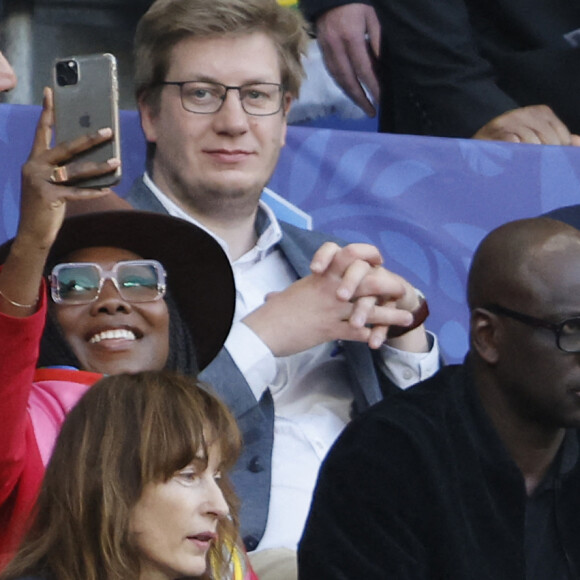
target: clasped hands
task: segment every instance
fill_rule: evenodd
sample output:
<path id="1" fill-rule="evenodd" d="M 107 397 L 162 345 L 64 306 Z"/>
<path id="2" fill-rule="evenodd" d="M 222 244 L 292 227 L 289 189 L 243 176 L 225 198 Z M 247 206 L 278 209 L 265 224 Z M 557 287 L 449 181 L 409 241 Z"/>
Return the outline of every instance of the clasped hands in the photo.
<path id="1" fill-rule="evenodd" d="M 341 248 L 336 243 L 327 242 L 321 246 L 312 259 L 310 275 L 295 282 L 283 291 L 269 294 L 264 304 L 244 318 L 243 322 L 253 330 L 270 349 L 275 356 L 288 356 L 320 344 L 339 339 L 365 342 L 372 348 L 378 348 L 384 343 L 390 325 L 409 326 L 414 318 L 411 313 L 418 305 L 419 301 L 413 287 L 405 280 L 382 266 L 382 256 L 377 248 L 369 244 L 351 244 Z M 422 334 L 425 343 L 424 330 L 420 327 L 412 332 Z"/>

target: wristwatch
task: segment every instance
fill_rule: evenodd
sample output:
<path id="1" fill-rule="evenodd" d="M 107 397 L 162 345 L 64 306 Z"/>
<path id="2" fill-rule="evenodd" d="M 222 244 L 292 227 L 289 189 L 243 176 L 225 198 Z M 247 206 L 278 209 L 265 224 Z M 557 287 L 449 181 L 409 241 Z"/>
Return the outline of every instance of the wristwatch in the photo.
<path id="1" fill-rule="evenodd" d="M 422 325 L 429 315 L 429 309 L 427 301 L 424 294 L 419 289 L 415 288 L 419 300 L 419 304 L 411 313 L 413 316 L 413 320 L 410 326 L 402 326 L 394 325 L 390 326 L 387 335 L 388 339 L 399 337 Z"/>

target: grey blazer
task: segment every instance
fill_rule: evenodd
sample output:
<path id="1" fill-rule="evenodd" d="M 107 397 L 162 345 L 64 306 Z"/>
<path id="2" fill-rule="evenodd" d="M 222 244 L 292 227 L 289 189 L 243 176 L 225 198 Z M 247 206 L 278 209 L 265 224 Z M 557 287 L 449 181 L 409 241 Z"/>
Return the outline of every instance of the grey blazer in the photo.
<path id="1" fill-rule="evenodd" d="M 249 551 L 256 548 L 265 530 L 268 512 L 271 477 L 274 419 L 273 399 L 267 390 L 258 402 L 249 386 L 228 353 L 225 347 L 199 377 L 211 384 L 217 393 L 227 404 L 235 416 L 243 435 L 244 444 L 242 453 L 232 474 L 232 479 L 237 493 L 241 501 L 241 531 L 244 542 Z M 358 414 L 383 398 L 384 394 L 397 388 L 383 375 L 379 376 L 372 352 L 365 344 L 343 341 L 341 345 L 347 360 L 354 399 L 353 413 Z M 310 274 L 309 266 L 312 256 L 322 243 L 329 240 L 345 243 L 323 233 L 304 230 L 281 221 L 283 237 L 279 245 L 281 250 L 300 278 Z M 126 198 L 135 208 L 163 213 L 167 212 L 140 177 L 135 182 Z"/>

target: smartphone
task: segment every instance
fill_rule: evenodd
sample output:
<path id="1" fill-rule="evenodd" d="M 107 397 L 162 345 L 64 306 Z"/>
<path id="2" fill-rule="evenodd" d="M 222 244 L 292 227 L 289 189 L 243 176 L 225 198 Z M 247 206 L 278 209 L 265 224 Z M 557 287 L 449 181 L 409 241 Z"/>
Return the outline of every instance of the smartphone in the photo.
<path id="1" fill-rule="evenodd" d="M 120 158 L 120 147 L 117 68 L 116 59 L 112 54 L 104 53 L 56 59 L 53 66 L 53 81 L 55 116 L 55 135 L 56 143 L 71 140 L 83 135 L 93 133 L 102 128 L 109 127 L 114 131 L 114 139 L 76 156 L 74 160 L 88 160 L 100 163 L 114 157 Z M 75 186 L 98 188 L 109 187 L 118 183 L 121 177 L 121 167 L 115 171 L 102 176 L 74 182 Z"/>

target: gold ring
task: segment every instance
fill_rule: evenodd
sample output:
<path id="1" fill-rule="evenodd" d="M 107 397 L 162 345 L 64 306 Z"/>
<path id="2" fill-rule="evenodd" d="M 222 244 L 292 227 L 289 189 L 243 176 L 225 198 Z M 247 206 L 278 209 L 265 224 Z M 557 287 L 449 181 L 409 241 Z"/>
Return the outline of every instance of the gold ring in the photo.
<path id="1" fill-rule="evenodd" d="M 54 183 L 59 184 L 68 181 L 68 175 L 66 166 L 58 166 L 54 167 L 50 176 L 50 181 Z"/>

